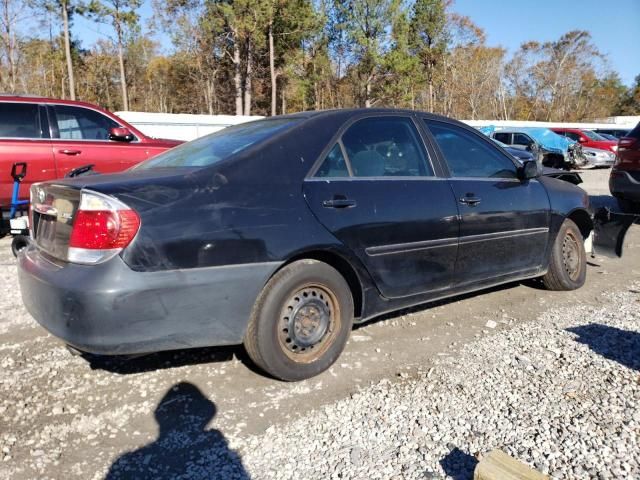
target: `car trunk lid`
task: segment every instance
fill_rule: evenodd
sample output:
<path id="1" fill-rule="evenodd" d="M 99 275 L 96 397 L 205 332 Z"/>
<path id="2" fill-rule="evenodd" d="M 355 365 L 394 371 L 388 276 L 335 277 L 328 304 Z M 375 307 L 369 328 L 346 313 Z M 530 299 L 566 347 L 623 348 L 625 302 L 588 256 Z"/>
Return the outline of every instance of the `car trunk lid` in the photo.
<path id="1" fill-rule="evenodd" d="M 78 209 L 81 195 L 81 189 L 73 186 L 54 184 L 34 184 L 31 189 L 31 234 L 33 242 L 40 250 L 57 259 L 66 260 L 68 255 L 69 243 L 73 226 L 73 220 Z"/>

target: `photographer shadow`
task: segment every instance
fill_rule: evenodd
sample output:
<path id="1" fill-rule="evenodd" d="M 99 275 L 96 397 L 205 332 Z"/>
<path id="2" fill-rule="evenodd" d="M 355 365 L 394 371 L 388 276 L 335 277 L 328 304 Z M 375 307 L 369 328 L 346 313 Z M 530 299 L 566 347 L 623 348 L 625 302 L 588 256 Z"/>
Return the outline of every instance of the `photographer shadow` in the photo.
<path id="1" fill-rule="evenodd" d="M 206 430 L 207 424 L 215 417 L 217 410 L 215 404 L 205 397 L 197 387 L 190 383 L 182 382 L 169 389 L 155 410 L 155 418 L 159 426 L 159 435 L 155 441 L 134 451 L 123 454 L 111 466 L 105 478 L 109 480 L 134 479 L 139 480 L 153 479 L 157 480 L 186 478 L 227 479 L 247 480 L 250 478 L 243 465 L 239 454 L 229 449 L 227 440 L 219 430 Z"/>

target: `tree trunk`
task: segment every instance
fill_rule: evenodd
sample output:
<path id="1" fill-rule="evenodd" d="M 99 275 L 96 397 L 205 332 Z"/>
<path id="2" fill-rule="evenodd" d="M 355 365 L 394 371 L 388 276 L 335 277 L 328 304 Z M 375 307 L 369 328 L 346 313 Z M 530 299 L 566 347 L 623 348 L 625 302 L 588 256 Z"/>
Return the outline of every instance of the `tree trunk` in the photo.
<path id="1" fill-rule="evenodd" d="M 66 1 L 61 2 L 64 36 L 64 41 L 69 87 L 69 96 L 71 100 L 76 100 L 75 89 L 75 85 L 73 67 L 71 53 L 69 28 L 68 5 Z"/>
<path id="2" fill-rule="evenodd" d="M 268 35 L 269 41 L 269 65 L 270 69 L 271 89 L 271 115 L 274 116 L 276 115 L 277 98 L 277 78 L 275 69 L 274 58 L 274 47 L 273 28 L 272 21 L 269 25 Z"/>
<path id="3" fill-rule="evenodd" d="M 433 101 L 434 97 L 433 90 L 433 83 L 431 79 L 429 81 L 429 112 L 432 112 L 433 114 Z"/>
<path id="4" fill-rule="evenodd" d="M 252 89 L 253 61 L 252 43 L 249 39 L 247 43 L 246 62 L 245 89 L 244 94 L 244 115 L 251 115 Z"/>
<path id="5" fill-rule="evenodd" d="M 242 92 L 241 64 L 240 57 L 240 48 L 238 40 L 237 35 L 234 35 L 233 59 L 234 69 L 234 76 L 235 98 L 235 105 L 236 115 L 243 115 Z"/>
<path id="6" fill-rule="evenodd" d="M 3 20 L 5 29 L 3 33 L 4 41 L 7 52 L 7 59 L 9 66 L 8 70 L 9 76 L 9 91 L 12 93 L 16 91 L 17 76 L 16 59 L 15 51 L 16 49 L 16 41 L 15 34 L 11 27 L 16 17 L 12 18 L 10 10 L 10 0 L 5 0 L 3 3 Z"/>
<path id="7" fill-rule="evenodd" d="M 372 83 L 371 77 L 369 77 L 366 82 L 365 91 L 365 108 L 371 108 L 371 97 L 370 99 L 371 93 L 371 81 Z"/>
<path id="8" fill-rule="evenodd" d="M 118 54 L 119 60 L 120 76 L 122 96 L 123 108 L 125 111 L 129 111 L 129 103 L 127 85 L 125 69 L 124 60 L 124 53 L 121 27 L 118 19 L 116 19 L 117 38 L 118 46 Z"/>

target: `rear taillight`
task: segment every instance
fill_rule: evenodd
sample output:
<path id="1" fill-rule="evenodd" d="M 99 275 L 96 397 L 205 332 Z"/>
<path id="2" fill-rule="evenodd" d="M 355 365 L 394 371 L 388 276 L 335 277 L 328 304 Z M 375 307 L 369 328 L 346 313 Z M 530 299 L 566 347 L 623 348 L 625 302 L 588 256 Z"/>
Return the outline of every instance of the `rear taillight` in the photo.
<path id="1" fill-rule="evenodd" d="M 80 204 L 75 216 L 69 244 L 68 257 L 69 262 L 92 264 L 103 262 L 114 256 L 131 243 L 140 228 L 140 218 L 136 212 L 115 198 L 94 192 L 82 190 Z"/>
<path id="2" fill-rule="evenodd" d="M 637 140 L 636 138 L 630 137 L 621 137 L 618 143 L 618 149 L 625 149 L 633 147 Z"/>

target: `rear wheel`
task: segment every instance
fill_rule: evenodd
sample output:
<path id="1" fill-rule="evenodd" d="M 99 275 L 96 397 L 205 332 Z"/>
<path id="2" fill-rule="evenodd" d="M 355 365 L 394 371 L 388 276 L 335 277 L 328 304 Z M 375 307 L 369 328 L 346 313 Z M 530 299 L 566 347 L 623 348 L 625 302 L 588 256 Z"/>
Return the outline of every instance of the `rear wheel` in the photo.
<path id="1" fill-rule="evenodd" d="M 331 366 L 343 350 L 351 330 L 353 321 L 353 300 L 348 284 L 337 270 L 327 264 L 313 260 L 300 260 L 283 267 L 265 286 L 254 307 L 245 337 L 244 345 L 250 357 L 260 368 L 277 378 L 288 381 L 301 380 L 315 376 Z"/>
<path id="2" fill-rule="evenodd" d="M 12 241 L 11 247 L 13 255 L 16 257 L 18 256 L 19 252 L 27 248 L 29 242 L 29 238 L 24 235 L 16 235 Z"/>
<path id="3" fill-rule="evenodd" d="M 556 238 L 552 249 L 548 272 L 542 278 L 543 283 L 547 289 L 563 291 L 577 289 L 584 285 L 586 278 L 586 254 L 582 235 L 576 224 L 571 219 L 565 219 Z"/>

